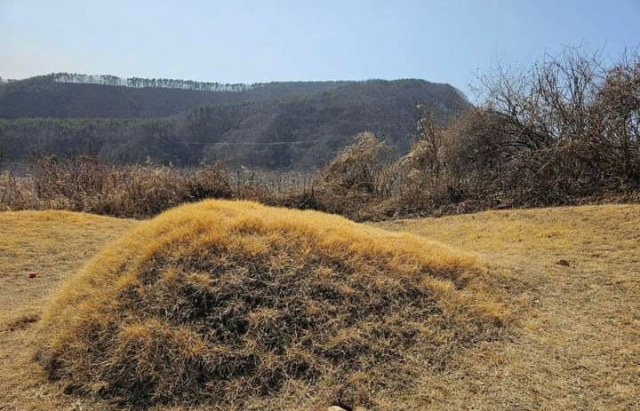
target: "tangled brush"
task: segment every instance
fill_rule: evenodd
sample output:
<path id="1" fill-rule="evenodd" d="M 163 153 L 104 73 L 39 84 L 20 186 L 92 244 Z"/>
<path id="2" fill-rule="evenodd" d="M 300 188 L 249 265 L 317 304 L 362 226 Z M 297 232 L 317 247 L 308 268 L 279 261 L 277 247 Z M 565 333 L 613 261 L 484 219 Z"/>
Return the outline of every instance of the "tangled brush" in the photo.
<path id="1" fill-rule="evenodd" d="M 143 224 L 104 250 L 64 284 L 45 311 L 39 360 L 53 380 L 63 380 L 74 392 L 97 395 L 129 405 L 205 403 L 223 409 L 268 409 L 284 403 L 301 409 L 317 402 L 375 406 L 385 395 L 411 389 L 411 383 L 424 368 L 442 369 L 455 349 L 498 337 L 502 329 L 500 309 L 475 285 L 485 273 L 472 256 L 410 234 L 388 232 L 318 212 L 272 208 L 249 202 L 211 200 L 175 208 Z"/>

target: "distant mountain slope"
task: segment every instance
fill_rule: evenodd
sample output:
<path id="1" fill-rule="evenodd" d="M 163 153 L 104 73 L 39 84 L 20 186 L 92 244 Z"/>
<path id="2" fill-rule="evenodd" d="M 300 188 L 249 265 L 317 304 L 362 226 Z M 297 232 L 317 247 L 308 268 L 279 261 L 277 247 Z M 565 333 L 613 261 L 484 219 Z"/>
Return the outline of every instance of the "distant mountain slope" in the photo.
<path id="1" fill-rule="evenodd" d="M 412 140 L 407 136 L 413 132 L 419 115 L 415 105 L 428 103 L 442 121 L 470 107 L 470 105 L 452 86 L 417 80 L 405 80 L 389 81 L 374 80 L 368 82 L 348 84 L 340 88 L 306 97 L 274 104 L 266 103 L 237 106 L 207 106 L 189 112 L 185 117 L 189 135 L 196 141 L 209 143 L 201 154 L 203 158 L 215 157 L 269 167 L 287 167 L 302 164 L 309 166 L 324 164 L 330 160 L 338 150 L 351 142 L 353 136 L 363 131 L 372 131 L 384 138 L 399 152 L 406 152 Z M 223 142 L 259 143 L 255 145 L 227 144 Z"/>
<path id="2" fill-rule="evenodd" d="M 165 87 L 132 87 L 87 83 L 68 83 L 55 81 L 57 75 L 53 74 L 0 84 L 0 118 L 11 119 L 30 117 L 49 118 L 116 118 L 161 117 L 173 115 L 195 107 L 210 104 L 227 104 L 296 97 L 329 90 L 339 87 L 348 82 L 277 82 L 251 85 L 238 91 L 205 91 Z M 160 84 L 152 79 L 141 84 Z"/>
<path id="3" fill-rule="evenodd" d="M 66 155 L 90 149 L 106 160 L 120 162 L 139 162 L 151 157 L 154 161 L 190 165 L 221 159 L 233 166 L 241 165 L 270 168 L 314 168 L 325 164 L 358 133 L 369 130 L 383 137 L 401 154 L 408 150 L 419 114 L 416 108 L 419 104 L 429 104 L 442 121 L 469 108 L 470 104 L 458 90 L 447 84 L 436 84 L 421 80 L 400 80 L 392 81 L 373 80 L 362 82 L 322 83 L 279 83 L 268 93 L 264 90 L 250 96 L 241 93 L 199 92 L 175 89 L 138 89 L 90 84 L 58 84 L 54 86 L 84 86 L 83 97 L 96 86 L 96 99 L 113 95 L 108 93 L 153 92 L 182 92 L 218 95 L 223 104 L 211 104 L 186 111 L 181 114 L 163 118 L 43 119 L 0 120 L 0 148 L 8 158 L 23 159 L 34 149 L 47 154 Z M 75 107 L 78 103 L 71 100 L 66 107 Z M 147 109 L 160 107 L 147 102 Z"/>

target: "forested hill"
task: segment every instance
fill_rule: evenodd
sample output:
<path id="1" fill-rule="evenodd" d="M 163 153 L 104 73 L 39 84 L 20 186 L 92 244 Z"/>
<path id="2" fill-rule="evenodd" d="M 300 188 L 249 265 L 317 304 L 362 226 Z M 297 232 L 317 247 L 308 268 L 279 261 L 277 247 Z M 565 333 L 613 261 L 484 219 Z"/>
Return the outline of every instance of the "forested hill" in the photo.
<path id="1" fill-rule="evenodd" d="M 30 117 L 48 118 L 142 118 L 170 116 L 197 107 L 209 104 L 227 104 L 262 101 L 303 96 L 337 88 L 349 82 L 276 82 L 247 85 L 243 84 L 222 84 L 163 79 L 144 79 L 140 78 L 122 79 L 112 76 L 67 75 L 59 73 L 0 84 L 0 118 L 11 119 Z"/>
<path id="2" fill-rule="evenodd" d="M 452 86 L 419 80 L 299 83 L 271 83 L 258 87 L 239 88 L 235 91 L 202 91 L 176 88 L 148 87 L 142 88 L 95 84 L 70 84 L 36 79 L 29 82 L 16 82 L 5 85 L 3 101 L 23 101 L 24 110 L 13 106 L 2 106 L 23 118 L 0 120 L 0 149 L 5 159 L 19 160 L 27 157 L 32 151 L 63 156 L 90 150 L 108 161 L 129 163 L 144 161 L 149 158 L 157 162 L 191 165 L 222 159 L 232 166 L 240 165 L 269 168 L 315 168 L 324 165 L 341 149 L 352 142 L 357 133 L 371 131 L 384 138 L 401 154 L 407 151 L 420 114 L 416 106 L 427 103 L 441 121 L 468 109 L 470 105 L 461 93 Z M 45 105 L 46 98 L 36 98 L 37 94 L 58 93 L 59 104 Z M 43 114 L 31 119 L 25 113 L 35 113 L 49 108 L 49 118 Z M 101 105 L 105 110 L 84 119 L 82 114 L 94 113 Z M 179 107 L 198 106 L 178 114 Z M 19 90 L 27 90 L 21 98 Z M 203 101 L 211 104 L 199 106 Z"/>

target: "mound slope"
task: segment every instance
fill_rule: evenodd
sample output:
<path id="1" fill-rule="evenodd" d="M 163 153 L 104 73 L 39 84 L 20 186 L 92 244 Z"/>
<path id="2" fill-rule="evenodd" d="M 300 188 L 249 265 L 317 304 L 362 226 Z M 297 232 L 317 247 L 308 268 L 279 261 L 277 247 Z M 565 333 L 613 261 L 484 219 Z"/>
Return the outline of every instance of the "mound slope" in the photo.
<path id="1" fill-rule="evenodd" d="M 414 235 L 388 232 L 317 212 L 271 208 L 252 203 L 213 200 L 179 207 L 141 225 L 105 249 L 63 285 L 45 311 L 39 360 L 53 379 L 61 379 L 79 393 L 93 393 L 130 404 L 211 402 L 226 409 L 272 408 L 282 400 L 309 408 L 309 402 L 319 401 L 374 406 L 393 390 L 409 390 L 416 374 L 426 367 L 445 368 L 450 354 L 458 348 L 501 335 L 500 309 L 475 285 L 484 272 L 473 257 Z"/>

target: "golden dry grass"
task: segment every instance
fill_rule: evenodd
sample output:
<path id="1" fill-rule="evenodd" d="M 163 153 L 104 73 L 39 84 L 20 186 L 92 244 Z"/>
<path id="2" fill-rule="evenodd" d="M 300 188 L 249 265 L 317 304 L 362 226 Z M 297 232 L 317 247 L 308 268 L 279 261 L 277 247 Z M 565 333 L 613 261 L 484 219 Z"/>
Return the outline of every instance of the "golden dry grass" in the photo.
<path id="1" fill-rule="evenodd" d="M 481 344 L 458 352 L 447 370 L 433 373 L 427 369 L 417 379 L 420 388 L 412 397 L 397 395 L 386 407 L 392 409 L 441 410 L 632 410 L 640 409 L 640 268 L 640 205 L 613 205 L 493 212 L 433 219 L 406 220 L 381 224 L 386 229 L 410 231 L 475 253 L 493 267 L 492 275 L 485 280 L 501 297 L 514 300 L 517 320 L 514 331 L 507 340 Z M 0 213 L 1 242 L 0 258 L 2 321 L 0 328 L 0 410 L 110 410 L 119 408 L 104 402 L 93 402 L 85 398 L 62 394 L 62 385 L 46 383 L 43 373 L 32 360 L 35 327 L 29 324 L 7 333 L 7 324 L 17 322 L 25 315 L 41 316 L 41 308 L 61 279 L 74 271 L 110 237 L 115 237 L 137 222 L 88 216 L 76 219 L 69 213 Z M 59 275 L 41 277 L 35 289 L 22 276 L 30 271 L 46 272 L 43 267 Z M 186 408 L 158 406 L 157 411 L 181 411 Z M 556 264 L 561 259 L 568 260 L 570 267 Z M 17 269 L 21 275 L 8 276 Z M 48 252 L 54 246 L 57 253 Z"/>
<path id="2" fill-rule="evenodd" d="M 106 243 L 116 238 L 137 224 L 135 221 L 61 211 L 0 212 L 0 317 L 0 410 L 37 410 L 72 409 L 74 401 L 60 394 L 59 387 L 43 383 L 43 373 L 32 361 L 34 331 L 50 292 L 57 287 L 60 281 L 76 271 Z M 29 273 L 37 273 L 37 278 L 28 278 Z"/>
<path id="3" fill-rule="evenodd" d="M 65 381 L 72 392 L 96 395 L 128 405 L 208 403 L 212 407 L 229 410 L 307 409 L 314 405 L 336 403 L 387 409 L 384 403 L 400 392 L 411 395 L 417 371 L 446 369 L 451 354 L 465 347 L 499 338 L 503 333 L 504 310 L 477 286 L 487 274 L 472 256 L 418 236 L 382 230 L 318 212 L 266 207 L 255 203 L 212 200 L 173 209 L 143 224 L 104 250 L 64 285 L 44 311 L 39 360 L 52 379 Z"/>
<path id="4" fill-rule="evenodd" d="M 410 231 L 475 253 L 507 274 L 502 287 L 529 305 L 521 320 L 516 334 L 510 341 L 472 348 L 458 357 L 459 367 L 453 372 L 436 379 L 425 379 L 423 397 L 416 399 L 418 408 L 445 410 L 640 410 L 640 205 L 604 205 L 593 206 L 490 212 L 449 217 L 398 221 L 381 224 L 384 228 Z M 570 266 L 557 264 L 565 259 Z"/>

